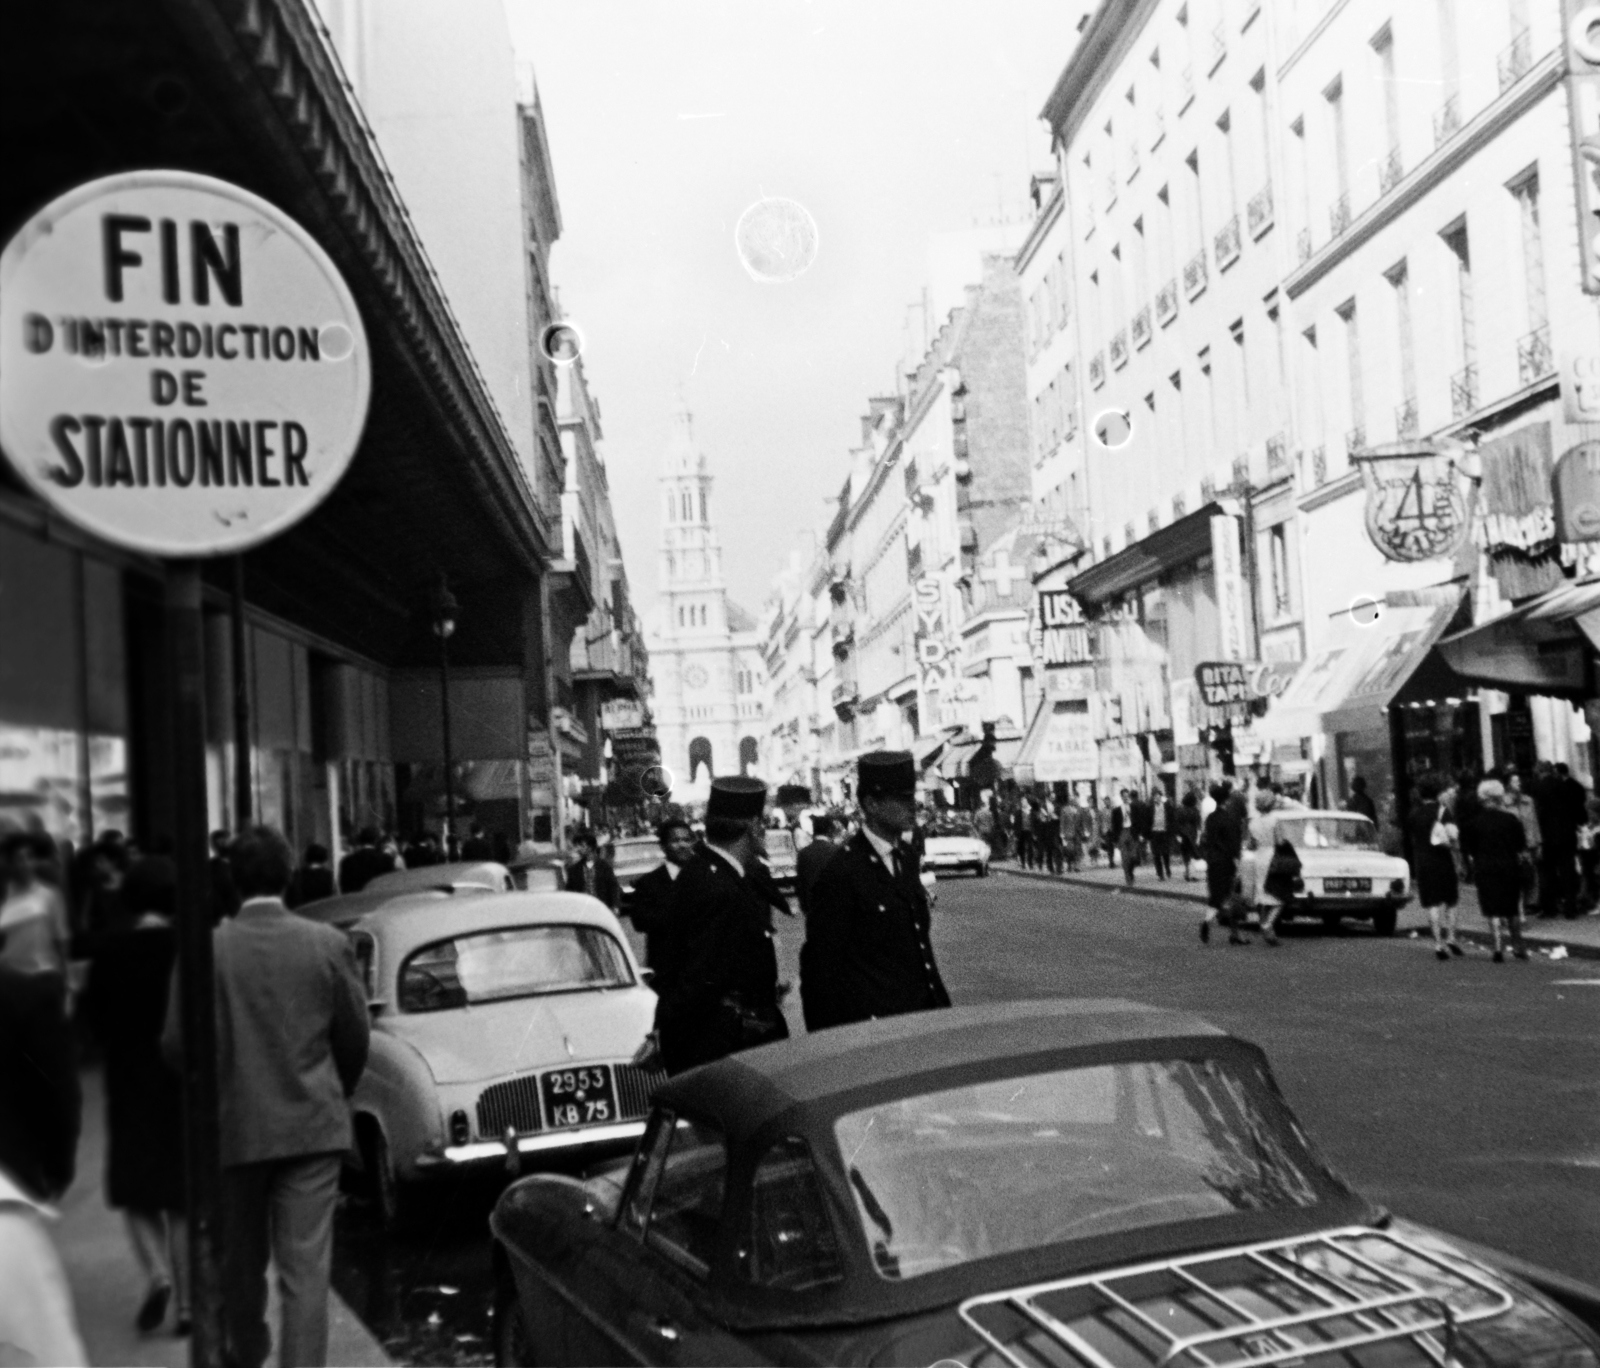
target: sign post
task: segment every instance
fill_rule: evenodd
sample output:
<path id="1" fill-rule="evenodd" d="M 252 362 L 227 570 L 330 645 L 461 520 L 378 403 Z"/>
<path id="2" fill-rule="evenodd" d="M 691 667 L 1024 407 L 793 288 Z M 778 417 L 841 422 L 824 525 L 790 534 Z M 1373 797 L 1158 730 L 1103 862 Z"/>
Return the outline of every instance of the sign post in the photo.
<path id="1" fill-rule="evenodd" d="M 109 544 L 164 559 L 168 682 L 173 729 L 171 752 L 190 1237 L 194 1311 L 193 1363 L 208 1368 L 224 1360 L 220 1267 L 221 1166 L 211 927 L 207 879 L 202 558 L 235 555 L 280 533 L 310 513 L 338 483 L 359 444 L 370 394 L 370 357 L 358 308 L 332 262 L 304 229 L 268 202 L 226 182 L 186 172 L 142 171 L 93 180 L 63 195 L 35 214 L 0 252 L 0 444 L 21 479 L 60 515 Z"/>

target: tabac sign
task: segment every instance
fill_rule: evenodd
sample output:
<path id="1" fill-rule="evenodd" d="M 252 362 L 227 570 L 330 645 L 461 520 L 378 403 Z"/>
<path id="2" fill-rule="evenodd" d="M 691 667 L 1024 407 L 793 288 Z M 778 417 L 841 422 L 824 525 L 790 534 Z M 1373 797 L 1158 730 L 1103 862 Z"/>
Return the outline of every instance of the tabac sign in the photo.
<path id="1" fill-rule="evenodd" d="M 310 512 L 334 487 L 355 452 L 365 419 L 370 389 L 370 358 L 361 319 L 346 285 L 318 244 L 279 209 L 245 190 L 208 177 L 174 171 L 144 171 L 92 181 L 53 201 L 26 224 L 0 255 L 0 442 L 23 480 L 72 522 L 118 545 L 162 556 L 197 557 L 241 550 L 280 533 Z"/>

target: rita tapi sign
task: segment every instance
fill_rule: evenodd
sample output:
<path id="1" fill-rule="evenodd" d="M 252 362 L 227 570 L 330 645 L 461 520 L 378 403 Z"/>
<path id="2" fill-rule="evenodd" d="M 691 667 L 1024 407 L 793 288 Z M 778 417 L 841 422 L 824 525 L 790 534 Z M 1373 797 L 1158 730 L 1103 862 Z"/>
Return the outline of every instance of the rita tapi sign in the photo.
<path id="1" fill-rule="evenodd" d="M 8 244 L 0 261 L 0 441 L 22 478 L 67 518 L 113 543 L 160 556 L 195 557 L 235 552 L 266 540 L 301 519 L 332 490 L 354 454 L 364 424 L 370 389 L 370 358 L 361 318 L 345 283 L 322 249 L 300 226 L 266 201 L 234 185 L 186 172 L 145 171 L 90 181 L 45 206 Z"/>
<path id="2" fill-rule="evenodd" d="M 1247 703 L 1281 695 L 1288 687 L 1299 667 L 1297 663 L 1226 661 L 1202 663 L 1195 668 L 1195 678 L 1201 699 L 1208 706 L 1217 708 Z"/>

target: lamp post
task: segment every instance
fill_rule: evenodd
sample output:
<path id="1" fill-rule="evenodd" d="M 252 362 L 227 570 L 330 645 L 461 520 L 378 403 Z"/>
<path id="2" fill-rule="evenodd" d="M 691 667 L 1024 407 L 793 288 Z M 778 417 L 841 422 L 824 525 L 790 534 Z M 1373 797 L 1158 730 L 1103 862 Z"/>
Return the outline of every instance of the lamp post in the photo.
<path id="1" fill-rule="evenodd" d="M 433 618 L 432 627 L 440 642 L 439 670 L 440 674 L 442 741 L 446 810 L 443 846 L 447 860 L 452 858 L 451 844 L 455 812 L 449 688 L 449 660 L 448 641 L 455 629 L 458 604 L 442 575 L 432 601 Z"/>

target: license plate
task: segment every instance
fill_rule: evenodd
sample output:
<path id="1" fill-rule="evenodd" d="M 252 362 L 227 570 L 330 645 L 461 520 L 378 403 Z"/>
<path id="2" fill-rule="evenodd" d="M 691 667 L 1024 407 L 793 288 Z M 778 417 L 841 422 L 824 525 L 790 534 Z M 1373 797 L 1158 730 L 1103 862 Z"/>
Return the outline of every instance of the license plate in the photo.
<path id="1" fill-rule="evenodd" d="M 614 1122 L 618 1114 L 612 1070 L 608 1065 L 593 1065 L 545 1072 L 540 1081 L 547 1128 L 558 1129 Z"/>
<path id="2" fill-rule="evenodd" d="M 1324 892 L 1333 893 L 1367 893 L 1371 891 L 1373 881 L 1369 878 L 1335 878 L 1323 879 Z"/>

